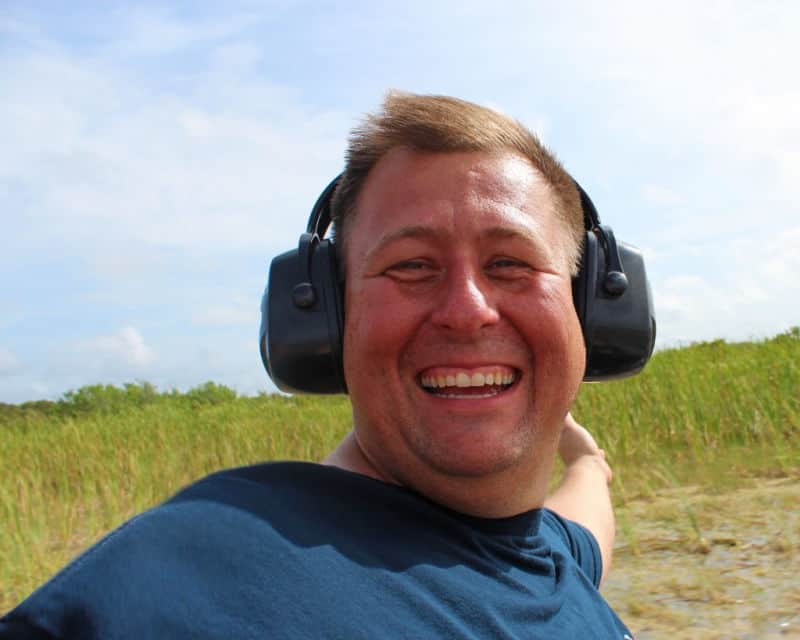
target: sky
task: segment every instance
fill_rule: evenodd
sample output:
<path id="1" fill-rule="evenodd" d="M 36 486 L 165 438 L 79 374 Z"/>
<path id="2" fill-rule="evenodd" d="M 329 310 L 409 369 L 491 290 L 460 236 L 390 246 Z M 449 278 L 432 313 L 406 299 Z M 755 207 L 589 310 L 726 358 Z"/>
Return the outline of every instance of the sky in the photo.
<path id="1" fill-rule="evenodd" d="M 487 105 L 517 118 L 534 130 L 593 198 L 602 219 L 620 238 L 643 249 L 656 307 L 659 349 L 719 338 L 731 341 L 764 338 L 800 324 L 800 82 L 795 63 L 800 57 L 800 2 L 682 2 L 502 1 L 313 2 L 286 0 L 170 3 L 0 2 L 0 403 L 55 398 L 87 384 L 149 381 L 161 389 L 187 389 L 210 380 L 249 394 L 275 391 L 261 365 L 257 343 L 260 301 L 272 256 L 295 247 L 317 195 L 341 169 L 348 131 L 392 89 L 452 95 Z"/>

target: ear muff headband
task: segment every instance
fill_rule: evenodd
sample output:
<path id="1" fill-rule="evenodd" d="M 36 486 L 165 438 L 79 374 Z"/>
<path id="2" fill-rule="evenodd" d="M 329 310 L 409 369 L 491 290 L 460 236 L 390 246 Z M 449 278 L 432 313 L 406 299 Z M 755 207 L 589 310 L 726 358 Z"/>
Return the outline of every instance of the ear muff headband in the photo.
<path id="1" fill-rule="evenodd" d="M 305 232 L 301 235 L 296 249 L 280 254 L 271 263 L 268 282 L 261 304 L 260 351 L 267 372 L 279 389 L 289 392 L 310 393 L 346 393 L 342 356 L 344 323 L 343 296 L 334 241 L 324 237 L 331 224 L 330 203 L 340 175 L 324 189 L 313 207 Z M 635 247 L 616 239 L 612 229 L 601 223 L 595 207 L 587 193 L 575 182 L 580 195 L 586 231 L 579 273 L 573 280 L 573 299 L 584 337 L 587 359 L 584 381 L 603 381 L 626 377 L 639 372 L 652 354 L 656 328 L 651 293 L 641 252 Z"/>

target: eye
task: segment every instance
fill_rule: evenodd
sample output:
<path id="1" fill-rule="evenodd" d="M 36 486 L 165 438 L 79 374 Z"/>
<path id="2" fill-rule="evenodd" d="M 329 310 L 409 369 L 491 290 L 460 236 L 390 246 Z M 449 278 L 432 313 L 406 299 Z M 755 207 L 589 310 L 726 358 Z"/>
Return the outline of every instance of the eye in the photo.
<path id="1" fill-rule="evenodd" d="M 506 268 L 519 267 L 524 266 L 522 262 L 508 258 L 499 258 L 492 261 L 489 265 L 489 269 L 501 269 Z"/>
<path id="2" fill-rule="evenodd" d="M 423 260 L 408 260 L 393 265 L 385 270 L 383 274 L 397 280 L 407 282 L 415 282 L 425 280 L 434 276 L 436 272 L 435 267 L 427 261 Z"/>
<path id="3" fill-rule="evenodd" d="M 491 260 L 488 264 L 486 268 L 489 273 L 493 275 L 503 275 L 507 274 L 511 275 L 517 272 L 527 272 L 531 270 L 531 267 L 526 263 L 519 260 L 507 257 L 498 257 Z"/>
<path id="4" fill-rule="evenodd" d="M 500 282 L 504 281 L 511 282 L 520 282 L 527 278 L 534 272 L 534 268 L 527 262 L 517 259 L 504 256 L 499 256 L 491 259 L 485 267 L 485 272 L 488 277 Z"/>

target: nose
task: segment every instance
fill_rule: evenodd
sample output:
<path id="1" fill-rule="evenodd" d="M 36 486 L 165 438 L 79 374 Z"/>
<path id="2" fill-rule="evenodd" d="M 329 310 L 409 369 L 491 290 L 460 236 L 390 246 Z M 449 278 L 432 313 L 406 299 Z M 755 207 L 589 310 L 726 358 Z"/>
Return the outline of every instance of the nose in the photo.
<path id="1" fill-rule="evenodd" d="M 478 270 L 462 269 L 448 274 L 441 292 L 441 297 L 431 317 L 433 323 L 443 328 L 467 334 L 474 333 L 481 329 L 497 322 L 499 318 L 499 314 L 494 302 L 491 298 L 488 285 L 483 279 L 483 275 Z"/>

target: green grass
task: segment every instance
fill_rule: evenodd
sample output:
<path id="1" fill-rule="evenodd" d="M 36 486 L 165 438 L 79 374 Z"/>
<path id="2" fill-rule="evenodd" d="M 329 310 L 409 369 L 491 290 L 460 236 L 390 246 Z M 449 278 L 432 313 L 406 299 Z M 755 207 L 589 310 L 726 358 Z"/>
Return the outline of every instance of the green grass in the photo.
<path id="1" fill-rule="evenodd" d="M 193 480 L 217 469 L 276 459 L 320 460 L 349 429 L 350 411 L 346 397 L 237 397 L 232 390 L 210 383 L 186 393 L 160 393 L 146 383 L 119 388 L 97 385 L 66 394 L 61 401 L 0 406 L 0 612 L 8 609 L 90 543 L 137 512 L 155 504 Z M 797 471 L 800 450 L 800 328 L 762 342 L 731 344 L 719 341 L 659 352 L 640 376 L 609 385 L 584 385 L 573 413 L 595 433 L 615 469 L 615 497 L 619 503 L 669 487 L 696 485 L 710 491 L 728 489 L 747 477 L 787 475 Z"/>
<path id="2" fill-rule="evenodd" d="M 592 430 L 607 452 L 616 472 L 617 490 L 623 496 L 644 493 L 664 487 L 692 484 L 724 488 L 738 478 L 754 475 L 782 475 L 798 467 L 800 418 L 800 330 L 796 329 L 766 341 L 730 344 L 718 341 L 658 352 L 641 375 L 617 384 L 584 385 L 574 411 L 576 416 Z"/>

